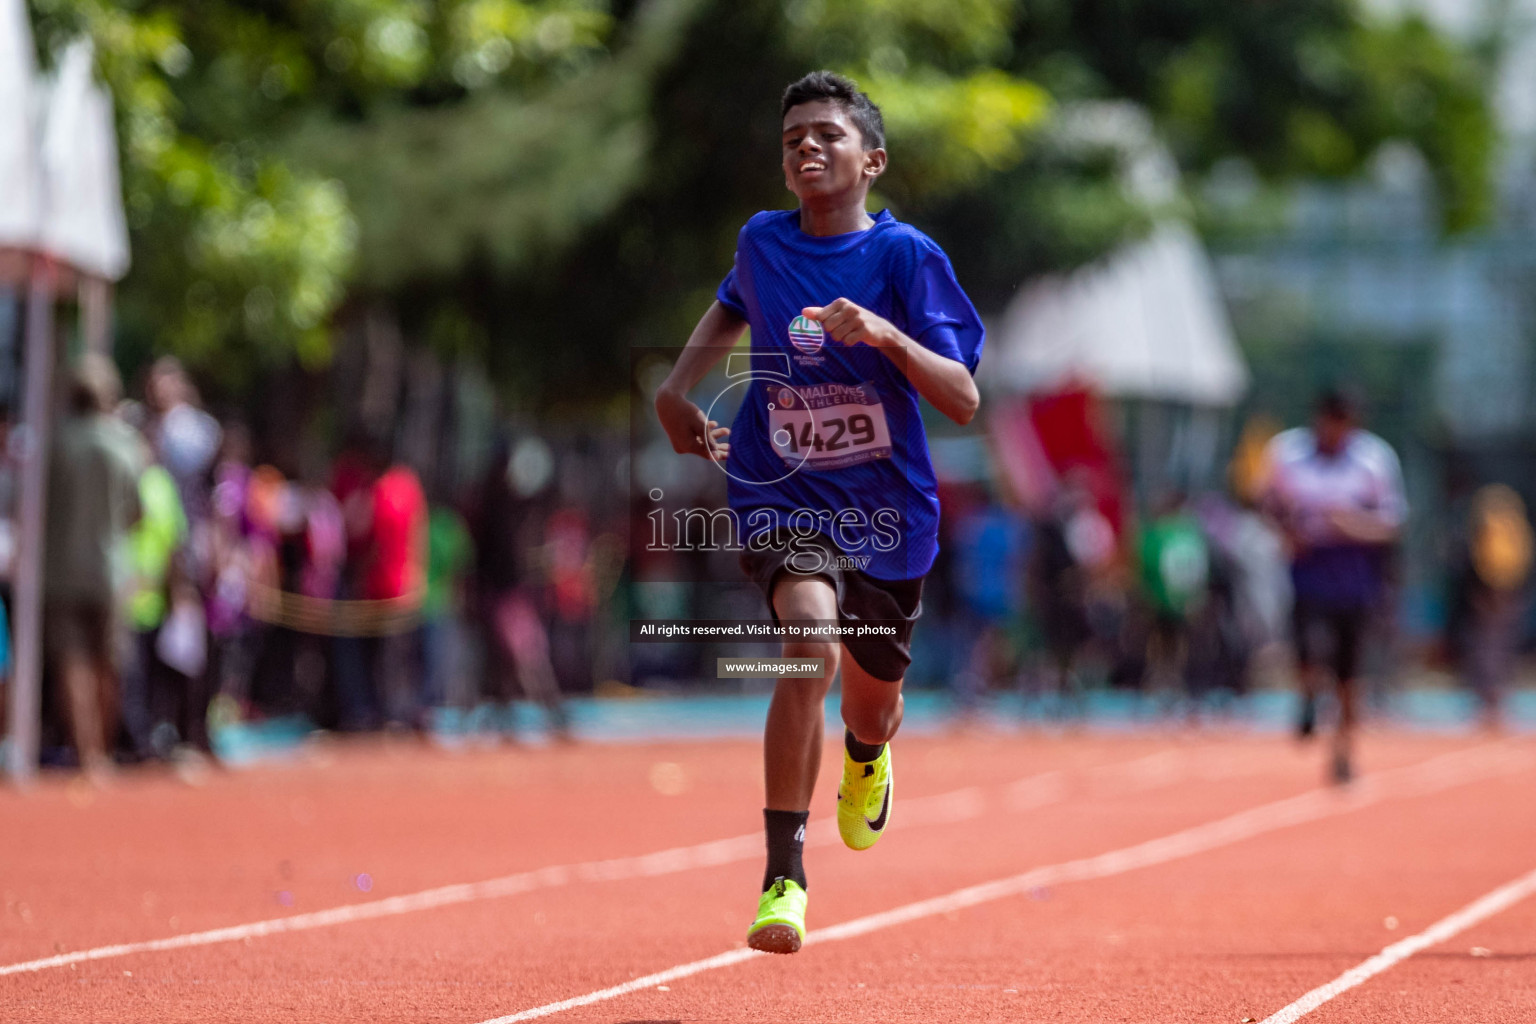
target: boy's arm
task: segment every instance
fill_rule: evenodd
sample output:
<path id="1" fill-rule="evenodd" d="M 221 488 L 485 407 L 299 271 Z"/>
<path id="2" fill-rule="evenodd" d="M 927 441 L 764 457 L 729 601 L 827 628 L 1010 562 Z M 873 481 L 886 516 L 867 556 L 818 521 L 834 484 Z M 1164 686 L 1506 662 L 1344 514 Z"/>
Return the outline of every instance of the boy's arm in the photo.
<path id="1" fill-rule="evenodd" d="M 658 417 L 676 452 L 695 454 L 712 460 L 727 457 L 730 447 L 723 441 L 730 431 L 706 419 L 704 412 L 686 396 L 737 342 L 745 329 L 747 323 L 717 300 L 709 308 L 696 326 L 670 374 L 657 391 L 654 403 Z"/>
<path id="2" fill-rule="evenodd" d="M 1396 454 L 1382 442 L 1373 464 L 1376 480 L 1375 503 L 1373 508 L 1352 508 L 1335 510 L 1330 516 L 1331 523 L 1347 540 L 1370 545 L 1386 545 L 1396 542 L 1401 535 L 1407 510 L 1400 466 Z"/>
<path id="3" fill-rule="evenodd" d="M 1382 546 L 1395 543 L 1401 535 L 1406 511 L 1406 500 L 1403 493 L 1400 470 L 1395 455 L 1386 453 L 1377 467 L 1377 501 L 1374 507 L 1368 508 L 1345 507 L 1332 510 L 1329 515 L 1329 522 L 1346 540 L 1361 544 Z"/>
<path id="4" fill-rule="evenodd" d="M 1329 523 L 1347 540 L 1358 544 L 1373 545 L 1385 545 L 1395 542 L 1400 533 L 1400 525 L 1395 519 L 1370 510 L 1342 508 L 1332 510 L 1329 514 Z"/>
<path id="5" fill-rule="evenodd" d="M 928 349 L 909 337 L 890 322 L 846 299 L 840 298 L 825 307 L 808 307 L 802 311 L 805 316 L 820 321 L 835 340 L 845 345 L 863 342 L 884 352 L 903 372 L 921 395 L 952 421 L 963 426 L 970 422 L 979 407 L 980 396 L 970 372 L 962 363 Z"/>

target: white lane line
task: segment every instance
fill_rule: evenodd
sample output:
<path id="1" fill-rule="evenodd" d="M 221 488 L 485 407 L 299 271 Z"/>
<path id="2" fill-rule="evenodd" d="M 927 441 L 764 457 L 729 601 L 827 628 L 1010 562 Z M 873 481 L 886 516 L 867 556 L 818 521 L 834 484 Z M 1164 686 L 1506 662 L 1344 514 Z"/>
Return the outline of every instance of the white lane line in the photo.
<path id="1" fill-rule="evenodd" d="M 1499 888 L 1437 922 L 1422 932 L 1393 944 L 1326 984 L 1311 991 L 1265 1020 L 1262 1024 L 1291 1024 L 1334 998 L 1403 961 L 1536 894 L 1536 869 Z"/>
<path id="2" fill-rule="evenodd" d="M 743 947 L 661 971 L 604 989 L 507 1016 L 495 1018 L 482 1024 L 503 1024 L 534 1019 L 601 1002 L 715 969 L 730 966 L 755 957 L 773 955 Z"/>
<path id="3" fill-rule="evenodd" d="M 581 882 L 605 882 L 674 874 L 761 857 L 764 840 L 760 832 L 647 854 L 568 865 L 556 865 L 479 882 L 448 885 L 414 893 L 301 914 L 151 940 L 121 943 L 0 966 L 0 976 L 43 971 L 70 965 L 137 954 L 178 950 L 316 929 L 504 897 Z M 975 787 L 904 801 L 900 811 L 902 824 L 943 824 L 975 819 L 988 812 L 1030 810 L 1062 800 L 1071 792 L 1065 772 L 1055 770 L 1020 779 L 1005 787 L 1001 803 L 989 801 L 985 792 Z M 834 819 L 821 819 L 813 823 L 807 841 L 812 847 L 840 843 Z M 1087 768 L 1098 773 L 1123 773 L 1133 781 L 1143 775 L 1148 761 L 1146 757 Z"/>
<path id="4" fill-rule="evenodd" d="M 1334 817 L 1390 799 L 1417 796 L 1531 767 L 1531 754 L 1476 749 L 1441 756 L 1418 764 L 1370 776 L 1344 792 L 1320 790 L 1276 801 L 1135 845 L 1089 857 L 1038 867 L 1017 875 L 969 887 L 807 933 L 806 945 L 849 939 L 905 923 L 1003 899 L 1049 885 L 1103 878 L 1208 852 L 1287 827 Z M 487 1020 L 480 1024 L 515 1024 L 608 1000 L 679 979 L 767 955 L 743 948 L 683 964 L 611 987 Z"/>

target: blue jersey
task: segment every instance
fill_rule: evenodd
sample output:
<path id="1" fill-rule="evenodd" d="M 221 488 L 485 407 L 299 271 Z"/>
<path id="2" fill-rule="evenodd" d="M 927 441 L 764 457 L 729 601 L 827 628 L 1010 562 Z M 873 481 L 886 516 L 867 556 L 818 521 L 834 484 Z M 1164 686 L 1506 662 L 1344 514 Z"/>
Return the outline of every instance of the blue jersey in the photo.
<path id="1" fill-rule="evenodd" d="M 914 386 L 891 356 L 863 344 L 843 346 L 800 312 L 845 298 L 884 318 L 920 344 L 975 371 L 984 343 L 984 328 L 942 250 L 926 235 L 882 211 L 868 230 L 833 236 L 812 236 L 800 231 L 798 210 L 757 213 L 741 231 L 733 269 L 718 288 L 719 303 L 750 323 L 751 368 L 735 374 L 745 391 L 730 435 L 729 498 L 748 543 L 773 529 L 823 533 L 868 574 L 879 579 L 912 579 L 928 573 L 937 552 L 938 516 L 937 486 Z"/>

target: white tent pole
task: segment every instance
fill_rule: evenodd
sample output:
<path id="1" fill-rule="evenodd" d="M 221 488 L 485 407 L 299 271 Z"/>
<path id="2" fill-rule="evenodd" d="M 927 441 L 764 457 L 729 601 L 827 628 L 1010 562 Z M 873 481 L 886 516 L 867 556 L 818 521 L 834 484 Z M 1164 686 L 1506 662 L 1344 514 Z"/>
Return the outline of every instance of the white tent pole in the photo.
<path id="1" fill-rule="evenodd" d="M 90 274 L 82 274 L 79 285 L 79 300 L 84 351 L 108 357 L 112 356 L 111 332 L 112 328 L 112 284 L 109 280 Z"/>
<path id="2" fill-rule="evenodd" d="M 19 785 L 30 781 L 37 772 L 41 702 L 42 665 L 43 543 L 46 509 L 54 353 L 53 305 L 56 270 L 51 260 L 41 256 L 33 261 L 30 291 L 26 308 L 26 362 L 23 397 L 25 441 L 21 457 L 20 507 L 16 570 L 14 577 L 14 671 L 10 689 L 8 763 L 9 776 Z"/>

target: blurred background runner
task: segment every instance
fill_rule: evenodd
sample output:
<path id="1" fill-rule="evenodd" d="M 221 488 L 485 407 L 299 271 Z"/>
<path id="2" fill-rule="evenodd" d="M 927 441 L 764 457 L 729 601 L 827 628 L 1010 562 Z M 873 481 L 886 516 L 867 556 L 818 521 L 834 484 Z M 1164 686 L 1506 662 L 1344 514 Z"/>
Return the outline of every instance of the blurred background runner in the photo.
<path id="1" fill-rule="evenodd" d="M 1348 782 L 1352 773 L 1352 738 L 1358 715 L 1358 689 L 1362 647 L 1371 616 L 1387 595 L 1387 549 L 1398 539 L 1407 511 L 1397 456 L 1386 442 L 1358 426 L 1356 402 L 1335 389 L 1318 398 L 1312 427 L 1281 432 L 1270 444 L 1270 503 L 1291 547 L 1294 639 L 1303 697 L 1297 732 L 1304 739 L 1312 734 L 1325 678 L 1331 673 L 1338 715 L 1329 769 L 1335 782 Z"/>

